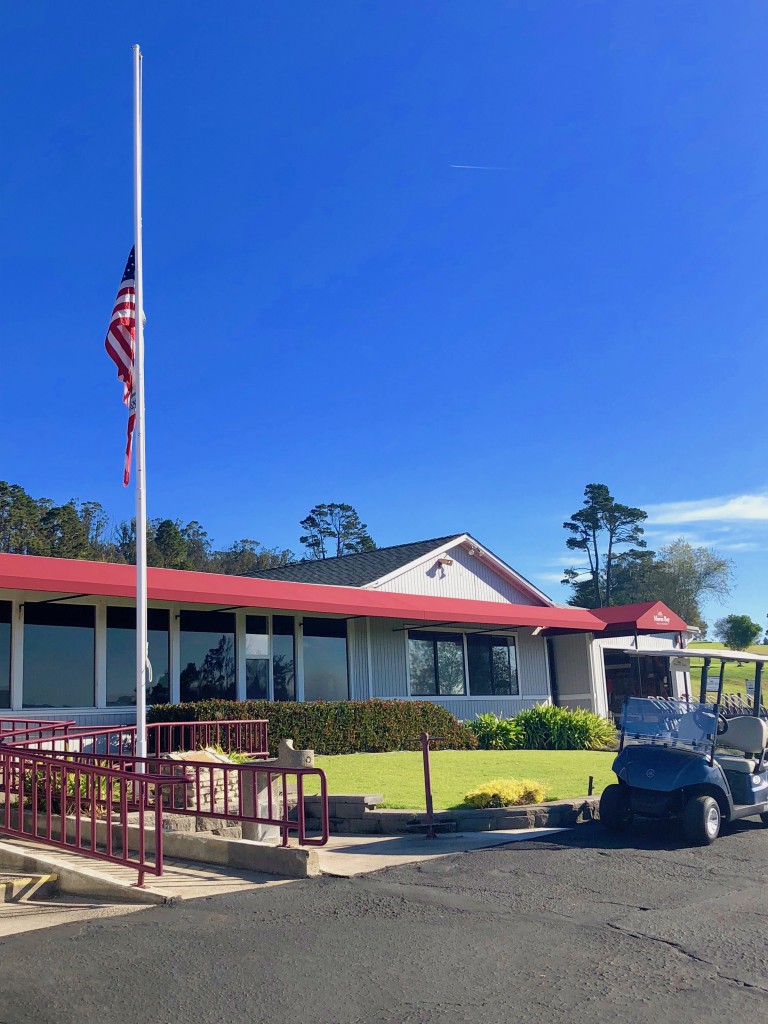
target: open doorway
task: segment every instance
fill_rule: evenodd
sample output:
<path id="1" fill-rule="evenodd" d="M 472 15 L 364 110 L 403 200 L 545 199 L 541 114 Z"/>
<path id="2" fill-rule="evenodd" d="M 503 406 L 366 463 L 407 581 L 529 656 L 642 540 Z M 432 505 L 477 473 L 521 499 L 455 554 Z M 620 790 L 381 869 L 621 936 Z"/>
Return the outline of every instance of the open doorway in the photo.
<path id="1" fill-rule="evenodd" d="M 614 718 L 620 716 L 627 697 L 671 697 L 673 693 L 669 669 L 669 660 L 662 657 L 633 658 L 619 650 L 605 648 L 603 652 L 607 695 L 609 711 Z"/>

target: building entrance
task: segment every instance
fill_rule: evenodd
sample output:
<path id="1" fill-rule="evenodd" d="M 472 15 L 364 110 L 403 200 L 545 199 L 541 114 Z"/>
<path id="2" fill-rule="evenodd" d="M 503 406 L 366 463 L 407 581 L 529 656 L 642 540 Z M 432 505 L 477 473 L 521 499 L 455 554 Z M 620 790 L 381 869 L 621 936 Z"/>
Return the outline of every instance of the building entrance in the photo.
<path id="1" fill-rule="evenodd" d="M 604 649 L 603 653 L 608 704 L 611 715 L 617 718 L 621 715 L 625 700 L 629 697 L 671 697 L 673 693 L 669 671 L 668 659 L 661 657 L 632 658 L 620 650 Z"/>

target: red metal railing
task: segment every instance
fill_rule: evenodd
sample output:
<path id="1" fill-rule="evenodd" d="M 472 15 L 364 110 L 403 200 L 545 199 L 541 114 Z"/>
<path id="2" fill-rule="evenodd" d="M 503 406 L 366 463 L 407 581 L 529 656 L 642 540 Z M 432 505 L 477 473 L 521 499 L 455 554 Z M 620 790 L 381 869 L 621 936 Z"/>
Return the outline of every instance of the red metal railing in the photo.
<path id="1" fill-rule="evenodd" d="M 301 845 L 324 845 L 329 835 L 326 777 L 320 769 L 279 767 L 254 761 L 246 764 L 192 760 L 175 761 L 161 757 L 186 744 L 244 750 L 258 757 L 268 755 L 266 720 L 211 722 L 152 723 L 147 740 L 154 755 L 143 760 L 135 756 L 136 727 L 106 727 L 73 731 L 74 722 L 27 719 L 0 719 L 0 775 L 0 831 L 137 869 L 139 885 L 143 885 L 145 873 L 163 874 L 163 810 L 198 817 L 218 818 L 277 829 L 284 847 L 293 832 Z M 307 836 L 304 809 L 305 778 L 318 777 L 321 800 L 321 834 Z M 155 843 L 147 843 L 148 829 Z"/>
<path id="2" fill-rule="evenodd" d="M 167 812 L 176 815 L 211 818 L 278 829 L 282 846 L 287 846 L 290 834 L 294 832 L 299 845 L 320 846 L 327 844 L 329 836 L 327 780 L 323 771 L 317 768 L 283 767 L 259 763 L 233 764 L 185 759 L 181 761 L 120 755 L 72 751 L 61 756 L 69 763 L 109 765 L 132 778 L 140 777 L 141 772 L 153 779 L 162 778 L 165 783 L 163 798 Z M 317 778 L 320 792 L 320 831 L 310 836 L 307 832 L 304 808 L 305 782 L 306 778 Z"/>
<path id="3" fill-rule="evenodd" d="M 138 886 L 143 886 L 145 873 L 161 875 L 163 870 L 163 789 L 174 784 L 168 776 L 132 773 L 97 762 L 85 763 L 16 747 L 0 746 L 0 787 L 4 800 L 0 823 L 1 832 L 138 870 Z M 147 823 L 154 827 L 154 850 L 147 850 Z M 129 814 L 135 814 L 135 821 L 129 822 Z"/>
<path id="4" fill-rule="evenodd" d="M 65 733 L 77 723 L 73 720 L 63 721 L 13 717 L 11 718 L 0 718 L 0 738 L 9 733 L 13 733 L 26 730 L 31 730 L 37 727 L 44 729 L 54 729 L 61 733 Z"/>
<path id="5" fill-rule="evenodd" d="M 147 748 L 150 755 L 195 750 L 214 746 L 226 753 L 239 752 L 254 757 L 268 757 L 268 720 L 235 720 L 223 721 L 166 723 L 152 723 L 147 726 Z M 54 749 L 60 752 L 68 751 L 99 754 L 136 755 L 136 726 L 113 726 L 53 731 L 56 723 L 48 722 L 38 728 L 48 730 L 57 741 L 55 745 L 38 745 L 38 749 Z M 36 738 L 30 735 L 30 742 Z M 69 727 L 75 723 L 66 723 Z"/>

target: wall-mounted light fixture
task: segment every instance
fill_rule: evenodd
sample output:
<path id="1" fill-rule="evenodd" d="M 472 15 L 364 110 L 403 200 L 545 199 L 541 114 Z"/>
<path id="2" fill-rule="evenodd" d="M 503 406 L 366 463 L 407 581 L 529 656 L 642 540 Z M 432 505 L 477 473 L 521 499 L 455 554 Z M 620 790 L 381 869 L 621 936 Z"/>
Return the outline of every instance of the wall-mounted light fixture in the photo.
<path id="1" fill-rule="evenodd" d="M 536 626 L 532 631 L 532 636 L 537 636 L 542 632 L 545 627 L 541 626 Z"/>

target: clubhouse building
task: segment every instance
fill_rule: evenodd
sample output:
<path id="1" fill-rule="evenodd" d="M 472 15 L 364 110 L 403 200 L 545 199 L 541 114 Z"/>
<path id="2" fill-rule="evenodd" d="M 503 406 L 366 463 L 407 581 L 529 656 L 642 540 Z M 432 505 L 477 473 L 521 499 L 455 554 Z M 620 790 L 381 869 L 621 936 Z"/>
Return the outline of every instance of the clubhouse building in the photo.
<path id="1" fill-rule="evenodd" d="M 632 659 L 623 652 L 643 636 L 642 647 L 684 647 L 687 624 L 660 602 L 591 611 L 557 604 L 467 533 L 334 558 L 301 562 L 241 577 L 154 568 L 148 570 L 150 680 L 147 690 L 148 704 L 216 698 L 285 700 L 416 699 L 439 702 L 462 720 L 490 710 L 505 717 L 541 702 L 586 707 L 604 715 L 617 714 L 626 695 L 679 694 L 688 686 L 686 673 L 671 668 L 668 659 Z M 90 725 L 131 723 L 134 719 L 135 653 L 135 570 L 134 566 L 0 553 L 0 710 L 40 717 L 66 717 Z"/>

